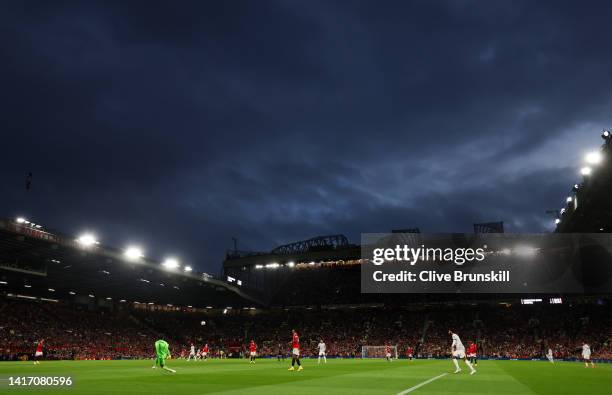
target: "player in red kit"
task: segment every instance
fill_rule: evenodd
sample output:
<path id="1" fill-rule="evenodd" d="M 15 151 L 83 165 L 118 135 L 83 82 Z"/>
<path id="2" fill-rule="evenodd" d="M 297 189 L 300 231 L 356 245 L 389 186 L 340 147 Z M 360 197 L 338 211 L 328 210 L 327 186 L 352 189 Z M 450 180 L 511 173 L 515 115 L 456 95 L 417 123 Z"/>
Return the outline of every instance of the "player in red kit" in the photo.
<path id="1" fill-rule="evenodd" d="M 38 364 L 40 363 L 39 359 L 42 358 L 43 355 L 44 339 L 41 339 L 37 344 L 36 350 L 34 356 L 34 364 Z"/>
<path id="2" fill-rule="evenodd" d="M 250 359 L 250 363 L 254 364 L 255 362 L 256 353 L 257 349 L 257 346 L 253 339 L 252 339 L 249 345 Z"/>
<path id="3" fill-rule="evenodd" d="M 391 348 L 387 343 L 385 346 L 385 356 L 387 361 L 391 362 Z"/>
<path id="4" fill-rule="evenodd" d="M 467 352 L 467 356 L 472 364 L 477 367 L 477 346 L 474 342 L 470 342 Z"/>
<path id="5" fill-rule="evenodd" d="M 207 360 L 208 358 L 209 349 L 208 344 L 205 344 L 203 348 L 201 353 L 202 359 Z"/>
<path id="6" fill-rule="evenodd" d="M 406 355 L 409 360 L 413 360 L 413 349 L 412 347 L 408 347 L 406 353 Z"/>
<path id="7" fill-rule="evenodd" d="M 304 369 L 301 365 L 299 355 L 300 357 L 300 351 L 299 338 L 297 332 L 294 330 L 292 330 L 292 365 L 288 370 L 292 371 L 295 370 L 294 366 L 297 361 L 298 369 L 296 370 L 300 371 Z"/>

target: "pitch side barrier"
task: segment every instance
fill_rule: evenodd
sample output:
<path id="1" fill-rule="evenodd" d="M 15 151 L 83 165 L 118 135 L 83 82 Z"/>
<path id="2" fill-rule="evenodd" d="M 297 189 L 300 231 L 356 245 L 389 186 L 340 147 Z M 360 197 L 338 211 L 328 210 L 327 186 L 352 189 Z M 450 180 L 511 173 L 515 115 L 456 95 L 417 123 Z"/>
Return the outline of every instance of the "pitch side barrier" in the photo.
<path id="1" fill-rule="evenodd" d="M 370 233 L 362 235 L 361 258 L 361 293 L 441 293 L 552 294 L 612 294 L 612 234 L 432 234 L 390 234 Z"/>

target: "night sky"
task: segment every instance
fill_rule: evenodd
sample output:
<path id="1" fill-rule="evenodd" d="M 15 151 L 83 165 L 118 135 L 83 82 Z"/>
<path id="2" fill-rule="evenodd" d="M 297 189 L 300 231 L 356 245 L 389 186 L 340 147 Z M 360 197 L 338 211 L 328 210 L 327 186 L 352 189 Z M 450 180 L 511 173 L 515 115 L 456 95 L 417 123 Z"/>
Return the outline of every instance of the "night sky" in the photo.
<path id="1" fill-rule="evenodd" d="M 199 269 L 216 273 L 234 235 L 243 250 L 268 250 L 280 244 L 326 234 L 344 233 L 357 244 L 361 233 L 415 227 L 427 232 L 471 232 L 473 222 L 504 220 L 507 232 L 550 232 L 553 220 L 544 210 L 560 208 L 578 175 L 583 155 L 601 144 L 600 129 L 612 126 L 612 3 L 537 1 L 333 1 L 103 2 L 0 1 L 0 181 L 0 217 L 22 216 L 74 236 L 85 230 L 95 231 L 102 243 L 122 248 L 131 243 L 141 244 L 149 257 L 162 259 L 169 253 Z M 33 174 L 31 189 L 26 192 L 25 179 L 30 170 Z"/>

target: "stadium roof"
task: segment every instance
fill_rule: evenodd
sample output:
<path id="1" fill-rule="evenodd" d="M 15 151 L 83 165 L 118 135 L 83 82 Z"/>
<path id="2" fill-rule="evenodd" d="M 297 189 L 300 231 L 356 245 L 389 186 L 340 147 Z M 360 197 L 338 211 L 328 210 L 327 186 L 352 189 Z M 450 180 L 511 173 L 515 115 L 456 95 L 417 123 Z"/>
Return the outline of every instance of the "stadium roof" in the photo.
<path id="1" fill-rule="evenodd" d="M 82 301 L 106 301 L 150 303 L 161 305 L 204 307 L 251 306 L 261 304 L 259 300 L 242 291 L 239 286 L 215 279 L 208 275 L 167 268 L 157 261 L 143 258 L 129 259 L 120 251 L 94 243 L 88 246 L 81 245 L 75 239 L 25 223 L 23 219 L 16 220 L 2 219 L 0 223 L 0 292 L 54 299 L 76 299 Z"/>

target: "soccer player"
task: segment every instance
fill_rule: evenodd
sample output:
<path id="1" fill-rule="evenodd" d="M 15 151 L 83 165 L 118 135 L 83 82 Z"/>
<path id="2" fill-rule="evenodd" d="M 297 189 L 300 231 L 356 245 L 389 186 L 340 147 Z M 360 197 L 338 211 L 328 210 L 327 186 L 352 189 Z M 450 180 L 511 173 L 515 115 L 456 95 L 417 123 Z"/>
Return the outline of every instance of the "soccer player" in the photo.
<path id="1" fill-rule="evenodd" d="M 585 368 L 588 368 L 589 361 L 591 364 L 591 368 L 595 368 L 594 362 L 591 359 L 591 351 L 590 346 L 586 343 L 584 343 L 582 347 L 582 357 L 585 363 Z"/>
<path id="2" fill-rule="evenodd" d="M 554 361 L 553 352 L 551 348 L 549 348 L 547 352 L 546 356 L 549 361 L 554 364 Z"/>
<path id="3" fill-rule="evenodd" d="M 472 342 L 470 342 L 467 352 L 467 357 L 473 365 L 473 366 L 477 366 L 477 347 L 476 343 Z"/>
<path id="4" fill-rule="evenodd" d="M 205 344 L 203 348 L 202 349 L 201 356 L 202 354 L 202 359 L 206 360 L 204 361 L 208 360 L 209 349 L 208 344 Z"/>
<path id="5" fill-rule="evenodd" d="M 190 346 L 190 350 L 189 357 L 188 355 L 187 361 L 191 360 L 192 357 L 195 362 L 196 358 L 196 354 L 195 347 L 193 343 L 191 343 Z"/>
<path id="6" fill-rule="evenodd" d="M 37 344 L 36 350 L 34 356 L 34 364 L 40 364 L 40 360 L 38 359 L 42 358 L 43 355 L 44 339 L 41 339 Z"/>
<path id="7" fill-rule="evenodd" d="M 255 364 L 255 361 L 257 346 L 253 339 L 251 339 L 249 346 L 250 363 Z"/>
<path id="8" fill-rule="evenodd" d="M 406 355 L 409 360 L 413 360 L 414 353 L 413 348 L 409 346 L 407 349 L 406 354 Z"/>
<path id="9" fill-rule="evenodd" d="M 466 364 L 470 369 L 470 374 L 472 375 L 476 373 L 476 371 L 473 367 L 471 363 L 466 359 L 465 348 L 458 335 L 450 330 L 447 332 L 451 335 L 452 341 L 451 352 L 454 364 L 456 369 L 454 373 L 456 374 L 461 372 L 457 359 L 460 358 L 464 360 Z"/>
<path id="10" fill-rule="evenodd" d="M 391 354 L 391 348 L 388 343 L 387 345 L 386 343 L 385 348 L 385 354 L 386 360 L 390 362 L 392 361 Z"/>
<path id="11" fill-rule="evenodd" d="M 321 358 L 322 356 L 324 360 L 325 365 L 326 363 L 326 346 L 322 339 L 321 339 L 318 345 L 318 364 L 320 364 Z"/>
<path id="12" fill-rule="evenodd" d="M 165 366 L 165 359 L 171 357 L 169 350 L 169 344 L 165 341 L 160 339 L 155 342 L 156 359 L 155 363 L 153 367 L 155 369 L 159 365 L 163 369 L 171 372 L 176 374 L 176 371 Z"/>
<path id="13" fill-rule="evenodd" d="M 294 366 L 297 361 L 298 369 L 296 370 L 300 371 L 304 369 L 301 365 L 300 360 L 300 351 L 299 338 L 297 332 L 294 330 L 292 330 L 292 365 L 288 370 L 292 371 L 295 370 Z"/>

